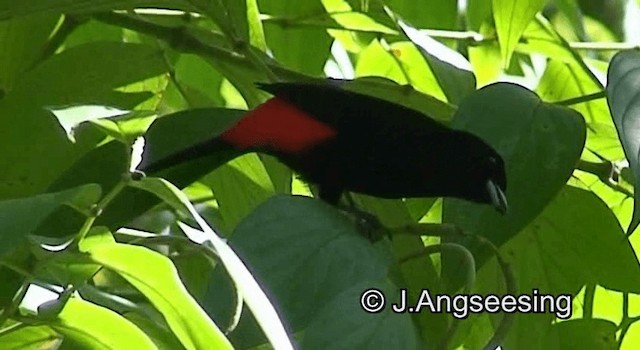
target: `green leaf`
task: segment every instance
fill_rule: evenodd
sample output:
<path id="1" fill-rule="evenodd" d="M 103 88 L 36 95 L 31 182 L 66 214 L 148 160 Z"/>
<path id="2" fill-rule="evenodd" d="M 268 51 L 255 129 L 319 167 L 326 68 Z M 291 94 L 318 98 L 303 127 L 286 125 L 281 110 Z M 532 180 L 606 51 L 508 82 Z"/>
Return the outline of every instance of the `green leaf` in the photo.
<path id="1" fill-rule="evenodd" d="M 164 327 L 154 322 L 145 315 L 130 312 L 122 315 L 146 333 L 147 335 L 156 345 L 159 350 L 180 350 L 184 348 L 170 331 Z"/>
<path id="2" fill-rule="evenodd" d="M 144 134 L 156 118 L 157 116 L 153 111 L 134 111 L 123 115 L 108 119 L 106 118 L 92 120 L 92 123 L 96 125 L 108 135 L 127 145 L 132 145 L 136 139 Z"/>
<path id="3" fill-rule="evenodd" d="M 429 0 L 424 1 L 404 0 L 389 0 L 384 3 L 417 28 L 440 29 L 456 29 L 457 25 L 458 10 L 457 1 L 451 1 Z"/>
<path id="4" fill-rule="evenodd" d="M 277 305 L 294 330 L 300 330 L 306 327 L 320 310 L 336 296 L 359 282 L 381 280 L 386 276 L 388 263 L 373 246 L 358 233 L 347 219 L 333 208 L 317 200 L 306 197 L 276 196 L 258 207 L 253 213 L 239 224 L 230 239 L 230 244 L 254 274 L 255 278 L 263 282 L 263 288 L 276 299 L 271 301 Z"/>
<path id="5" fill-rule="evenodd" d="M 565 63 L 551 58 L 536 90 L 542 99 L 549 102 L 559 101 L 600 92 L 604 89 L 601 84 L 591 78 L 591 73 L 582 64 L 572 63 Z M 624 155 L 617 133 L 605 100 L 602 98 L 570 106 L 583 115 L 588 126 L 587 131 L 587 148 L 601 156 L 613 160 L 622 159 Z M 592 159 L 597 162 L 601 159 Z"/>
<path id="6" fill-rule="evenodd" d="M 45 106 L 77 104 L 94 104 L 107 105 L 127 109 L 140 102 L 138 94 L 127 94 L 113 90 L 166 72 L 166 65 L 159 49 L 142 45 L 102 42 L 74 47 L 52 57 L 24 75 L 15 85 L 14 89 L 0 101 L 0 148 L 4 150 L 0 162 L 0 198 L 26 196 L 43 191 L 70 166 L 84 154 L 104 139 L 104 135 L 95 129 L 80 130 L 75 134 L 76 144 L 71 144 L 51 114 L 45 111 Z"/>
<path id="7" fill-rule="evenodd" d="M 220 106 L 224 106 L 234 108 L 240 108 L 242 106 L 230 104 L 221 93 L 221 89 L 225 78 L 201 57 L 191 54 L 181 54 L 174 64 L 175 74 L 176 78 L 174 82 L 180 90 L 176 93 L 187 102 L 183 105 L 178 106 L 177 110 L 189 108 L 198 108 Z M 172 104 L 171 107 L 175 108 Z"/>
<path id="8" fill-rule="evenodd" d="M 180 213 L 184 217 L 190 217 L 190 212 L 187 204 L 184 203 L 184 197 L 177 188 L 165 180 L 161 178 L 146 177 L 138 181 L 134 181 L 129 184 L 132 186 L 147 191 L 154 194 Z"/>
<path id="9" fill-rule="evenodd" d="M 211 229 L 182 192 L 174 186 L 162 179 L 152 179 L 146 178 L 146 183 L 142 188 L 152 191 L 160 196 L 165 198 L 173 207 L 186 212 L 195 220 L 202 230 L 197 230 L 179 221 L 179 226 L 188 237 L 197 244 L 210 244 L 233 280 L 236 288 L 250 309 L 274 347 L 290 348 L 291 344 L 283 326 L 275 310 L 262 290 L 244 264 L 232 249 Z"/>
<path id="10" fill-rule="evenodd" d="M 558 0 L 554 2 L 558 8 L 568 19 L 579 40 L 584 41 L 588 41 L 589 39 L 586 35 L 585 31 L 584 22 L 584 17 L 581 10 L 579 5 L 578 0 Z"/>
<path id="11" fill-rule="evenodd" d="M 144 295 L 161 312 L 171 329 L 186 349 L 204 349 L 209 348 L 230 349 L 231 345 L 218 328 L 186 290 L 180 279 L 174 266 L 168 258 L 147 248 L 116 243 L 99 245 L 91 249 L 89 253 L 94 261 L 119 274 Z"/>
<path id="12" fill-rule="evenodd" d="M 546 2 L 545 0 L 493 0 L 492 4 L 493 8 L 493 14 L 504 67 L 508 67 L 513 52 L 522 34 L 537 12 L 541 10 Z"/>
<path id="13" fill-rule="evenodd" d="M 121 103 L 109 103 L 115 94 L 113 90 L 163 74 L 168 70 L 161 50 L 155 47 L 138 44 L 114 42 L 95 42 L 90 44 L 80 45 L 66 50 L 48 59 L 20 79 L 12 93 L 28 99 L 32 105 L 40 106 L 55 106 L 75 104 L 98 104 L 116 107 L 123 107 Z M 55 83 L 55 89 L 49 88 Z"/>
<path id="14" fill-rule="evenodd" d="M 99 184 L 106 192 L 122 180 L 122 175 L 128 171 L 129 164 L 127 163 L 130 150 L 128 146 L 118 141 L 113 141 L 102 145 L 90 151 L 78 160 L 63 173 L 48 187 L 48 191 L 58 191 L 90 182 Z"/>
<path id="15" fill-rule="evenodd" d="M 387 51 L 382 45 L 379 40 L 374 40 L 359 53 L 355 68 L 355 73 L 356 77 L 376 76 L 385 78 L 394 81 L 399 84 L 407 84 L 409 83 L 399 63 L 390 52 Z M 444 97 L 440 91 L 440 96 L 436 95 L 437 98 Z"/>
<path id="16" fill-rule="evenodd" d="M 54 331 L 48 326 L 41 325 L 39 326 L 29 326 L 4 334 L 0 338 L 0 347 L 5 349 L 20 350 L 47 349 L 54 349 L 61 345 L 62 337 Z M 8 327 L 7 322 L 3 326 Z"/>
<path id="17" fill-rule="evenodd" d="M 441 286 L 439 272 L 429 256 L 421 256 L 402 262 L 398 267 L 394 280 L 398 287 L 407 289 L 409 300 L 415 301 L 423 288 L 428 285 L 431 291 L 440 290 Z M 406 225 L 415 224 L 422 216 L 413 219 L 407 201 L 383 199 L 361 195 L 356 195 L 357 203 L 368 211 L 376 216 L 385 227 L 402 227 Z M 448 321 L 445 314 L 439 313 L 421 312 L 413 315 L 414 322 L 420 327 L 422 334 L 422 339 L 438 339 L 448 327 Z M 397 235 L 392 238 L 392 247 L 395 257 L 413 256 L 420 253 L 425 244 L 421 237 L 409 235 Z M 422 203 L 430 207 L 436 199 L 430 198 L 413 198 L 412 200 L 415 205 Z"/>
<path id="18" fill-rule="evenodd" d="M 74 345 L 86 349 L 124 349 L 133 347 L 137 349 L 157 349 L 154 343 L 135 325 L 120 315 L 108 309 L 96 305 L 78 298 L 70 298 L 57 318 L 51 322 L 50 326 L 65 337 L 65 344 Z"/>
<path id="19" fill-rule="evenodd" d="M 582 349 L 605 350 L 611 350 L 618 349 L 616 338 L 617 329 L 617 325 L 611 321 L 600 319 L 577 319 L 556 323 L 551 329 L 557 334 L 560 342 L 559 349 Z"/>
<path id="20" fill-rule="evenodd" d="M 61 192 L 43 194 L 36 196 L 25 198 L 0 201 L 0 241 L 3 243 L 0 246 L 0 256 L 3 256 L 21 243 L 25 241 L 28 235 L 32 233 L 38 226 L 45 219 L 61 205 L 67 205 L 82 210 L 88 210 L 90 206 L 98 201 L 100 194 L 100 187 L 96 185 L 87 185 Z"/>
<path id="21" fill-rule="evenodd" d="M 394 81 L 399 84 L 409 84 L 417 90 L 423 93 L 431 96 L 441 101 L 447 101 L 447 97 L 434 73 L 424 57 L 412 42 L 397 42 L 392 44 L 389 50 L 385 49 L 378 40 L 373 40 L 370 45 L 361 52 L 358 58 L 355 70 L 356 76 L 361 77 L 366 77 L 370 76 L 381 77 Z"/>
<path id="22" fill-rule="evenodd" d="M 464 56 L 426 35 L 421 33 L 417 30 L 399 21 L 398 24 L 402 29 L 405 35 L 413 42 L 424 58 L 438 83 L 445 94 L 448 102 L 458 105 L 463 98 L 475 90 L 476 82 L 475 77 L 471 71 L 471 65 Z"/>
<path id="23" fill-rule="evenodd" d="M 398 288 L 388 283 L 364 281 L 350 287 L 343 292 L 331 299 L 331 301 L 318 311 L 313 320 L 305 331 L 301 348 L 308 349 L 416 349 L 420 348 L 416 330 L 408 313 L 395 313 L 391 311 L 390 304 L 400 301 Z M 359 304 L 364 291 L 371 288 L 376 288 L 382 291 L 386 297 L 387 305 L 380 313 L 366 313 Z"/>
<path id="24" fill-rule="evenodd" d="M 245 0 L 247 9 L 246 10 L 246 19 L 248 28 L 249 38 L 248 42 L 253 46 L 258 48 L 263 52 L 267 52 L 267 48 L 265 36 L 261 19 L 260 18 L 260 12 L 258 8 L 257 0 Z M 235 2 L 229 4 L 226 6 L 232 6 L 237 8 L 239 6 L 235 6 Z"/>
<path id="25" fill-rule="evenodd" d="M 611 290 L 633 293 L 640 292 L 640 266 L 630 243 L 623 239 L 624 233 L 616 217 L 601 199 L 591 192 L 566 185 L 564 189 L 522 233 L 523 237 L 516 240 L 521 244 L 509 244 L 509 250 L 522 268 L 519 278 L 520 282 L 529 281 L 531 285 L 548 286 L 556 293 L 572 291 L 563 286 L 573 283 L 573 287 L 587 284 L 596 284 Z M 540 262 L 526 260 L 532 258 Z"/>
<path id="26" fill-rule="evenodd" d="M 346 0 L 321 0 L 326 12 L 330 14 L 331 18 L 344 28 L 350 30 L 378 32 L 388 34 L 396 34 L 396 31 L 384 25 L 377 22 L 366 14 L 353 11 L 351 6 Z"/>
<path id="27" fill-rule="evenodd" d="M 497 41 L 492 41 L 483 45 L 469 47 L 469 59 L 472 65 L 477 81 L 477 85 L 481 87 L 497 81 L 502 72 L 501 55 L 500 48 Z M 495 28 L 490 24 L 483 22 L 479 30 L 480 34 L 485 37 L 495 37 Z"/>
<path id="28" fill-rule="evenodd" d="M 242 41 L 247 44 L 253 45 L 262 51 L 266 51 L 266 47 L 265 40 L 256 0 L 244 0 L 240 1 L 232 0 L 217 0 L 213 1 L 195 0 L 186 1 L 209 17 L 216 23 L 231 42 Z"/>
<path id="29" fill-rule="evenodd" d="M 490 19 L 492 12 L 492 0 L 468 0 L 467 2 L 466 17 L 468 25 L 468 29 L 476 31 L 479 31 L 482 25 Z"/>
<path id="30" fill-rule="evenodd" d="M 185 8 L 184 4 L 180 1 L 170 0 L 98 0 L 33 0 L 26 2 L 16 2 L 9 0 L 0 0 L 0 19 L 4 19 L 12 17 L 19 17 L 32 14 L 39 14 L 58 15 L 64 13 L 90 13 L 103 12 L 113 10 L 129 10 L 136 7 L 148 7 Z"/>
<path id="31" fill-rule="evenodd" d="M 569 178 L 583 150 L 586 132 L 584 120 L 580 114 L 567 108 L 544 103 L 532 92 L 520 86 L 506 83 L 497 83 L 481 89 L 464 100 L 457 111 L 452 126 L 476 134 L 495 148 L 505 161 L 508 184 L 506 194 L 509 204 L 509 211 L 504 217 L 489 206 L 451 198 L 445 198 L 443 221 L 454 223 L 464 230 L 486 237 L 499 246 L 512 237 L 538 215 L 563 186 Z M 481 266 L 484 259 L 480 257 L 478 265 Z"/>
<path id="32" fill-rule="evenodd" d="M 586 72 L 591 76 L 594 76 L 587 68 L 578 52 L 572 50 L 568 43 L 555 29 L 551 23 L 542 15 L 536 15 L 534 20 L 530 22 L 526 29 L 522 35 L 522 41 L 517 44 L 516 50 L 527 54 L 540 53 L 555 60 L 561 61 L 566 63 L 582 65 Z"/>
<path id="33" fill-rule="evenodd" d="M 260 2 L 261 11 L 277 18 L 285 18 L 289 24 L 285 25 L 277 21 L 265 21 L 265 33 L 268 45 L 279 62 L 288 67 L 313 76 L 319 76 L 323 74 L 325 64 L 330 55 L 330 50 L 332 39 L 324 28 L 302 27 L 295 26 L 297 18 L 304 18 L 319 13 L 323 13 L 324 9 L 319 2 L 307 1 L 279 1 L 265 0 Z M 314 45 L 307 45 L 312 41 Z"/>
<path id="34" fill-rule="evenodd" d="M 630 166 L 636 187 L 640 182 L 640 101 L 638 97 L 640 89 L 640 53 L 634 50 L 619 52 L 612 60 L 608 71 L 607 98 L 608 104 L 626 156 Z M 640 191 L 634 190 L 634 210 L 631 222 L 627 230 L 628 236 L 640 225 Z"/>
<path id="35" fill-rule="evenodd" d="M 260 204 L 275 194 L 275 188 L 262 162 L 257 154 L 251 153 L 237 158 L 225 164 L 202 179 L 200 182 L 211 188 L 225 224 L 223 230 L 228 233 L 232 231 L 240 221 L 250 213 Z"/>
<path id="36" fill-rule="evenodd" d="M 39 58 L 50 34 L 56 25 L 57 18 L 54 16 L 31 16 L 27 18 L 16 18 L 0 22 L 0 50 L 9 54 L 0 55 L 0 90 L 7 91 L 11 90 L 16 79 L 33 65 Z"/>

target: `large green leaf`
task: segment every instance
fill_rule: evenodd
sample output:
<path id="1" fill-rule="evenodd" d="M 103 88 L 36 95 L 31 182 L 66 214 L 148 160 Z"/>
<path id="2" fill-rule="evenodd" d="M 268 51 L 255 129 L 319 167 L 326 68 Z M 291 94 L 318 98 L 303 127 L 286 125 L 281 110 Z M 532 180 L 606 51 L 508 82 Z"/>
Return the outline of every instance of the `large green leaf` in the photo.
<path id="1" fill-rule="evenodd" d="M 112 99 L 114 94 L 113 90 L 163 74 L 168 69 L 161 50 L 155 47 L 139 44 L 115 42 L 95 42 L 74 47 L 53 56 L 42 63 L 19 80 L 13 93 L 23 98 L 29 98 L 31 103 L 40 106 L 59 106 L 73 104 L 93 104 L 112 105 L 120 108 L 122 104 L 100 103 L 108 97 Z M 82 67 L 77 65 L 82 61 Z M 51 88 L 52 84 L 56 89 Z"/>
<path id="2" fill-rule="evenodd" d="M 617 325 L 610 321 L 599 319 L 578 319 L 565 322 L 556 323 L 553 328 L 553 332 L 557 332 L 561 349 L 568 349 L 572 348 L 579 349 L 608 350 L 619 349 L 616 340 Z"/>
<path id="3" fill-rule="evenodd" d="M 593 193 L 573 187 L 567 186 L 548 206 L 536 220 L 522 233 L 532 238 L 527 242 L 521 240 L 522 245 L 517 249 L 522 253 L 514 256 L 522 256 L 526 250 L 539 249 L 538 256 L 543 258 L 542 263 L 550 265 L 543 270 L 534 271 L 532 263 L 523 263 L 522 266 L 528 266 L 527 271 L 519 275 L 523 278 L 531 278 L 539 282 L 545 271 L 554 271 L 554 275 L 546 274 L 557 279 L 546 281 L 552 288 L 571 280 L 585 284 L 597 284 L 612 290 L 634 293 L 640 292 L 640 265 L 630 244 L 622 239 L 624 234 L 617 219 L 603 201 Z"/>
<path id="4" fill-rule="evenodd" d="M 29 234 L 33 233 L 44 220 L 59 207 L 65 204 L 81 210 L 88 210 L 90 206 L 98 201 L 100 194 L 100 187 L 96 185 L 87 185 L 61 192 L 42 194 L 32 197 L 0 201 L 0 240 L 2 243 L 0 246 L 0 256 L 3 256 L 21 243 L 26 241 Z"/>
<path id="5" fill-rule="evenodd" d="M 585 140 L 585 124 L 583 118 L 578 113 L 567 108 L 543 103 L 534 93 L 518 85 L 503 83 L 498 83 L 483 88 L 463 101 L 456 114 L 452 126 L 474 133 L 494 147 L 505 161 L 508 185 L 506 193 L 509 204 L 509 212 L 502 216 L 489 206 L 450 198 L 445 199 L 443 221 L 454 223 L 464 230 L 484 236 L 499 246 L 512 237 L 538 215 L 563 186 L 571 174 L 582 152 Z"/>
<path id="6" fill-rule="evenodd" d="M 64 336 L 64 344 L 80 348 L 89 349 L 112 350 L 131 348 L 146 350 L 153 350 L 158 348 L 139 328 L 122 316 L 110 310 L 78 298 L 71 297 L 67 302 L 58 316 L 51 322 L 50 326 Z"/>
<path id="7" fill-rule="evenodd" d="M 541 10 L 546 2 L 545 0 L 493 0 L 493 14 L 504 66 L 508 67 L 513 52 L 522 34 L 537 12 Z"/>
<path id="8" fill-rule="evenodd" d="M 0 22 L 0 49 L 5 52 L 11 52 L 11 54 L 0 55 L 0 89 L 7 91 L 11 89 L 14 82 L 19 75 L 30 68 L 39 59 L 43 49 L 50 34 L 56 24 L 57 16 L 31 16 L 31 17 L 8 20 Z"/>
<path id="9" fill-rule="evenodd" d="M 389 305 L 400 300 L 397 288 L 390 283 L 364 281 L 352 286 L 332 299 L 328 304 L 321 308 L 305 332 L 301 348 L 311 349 L 419 349 L 419 340 L 416 330 L 408 313 L 393 313 Z M 386 307 L 378 313 L 366 313 L 360 305 L 363 292 L 371 288 L 376 288 L 384 293 L 386 300 Z"/>
<path id="10" fill-rule="evenodd" d="M 161 312 L 171 329 L 186 349 L 203 349 L 207 348 L 230 349 L 231 345 L 218 328 L 186 290 L 180 279 L 174 266 L 168 258 L 147 248 L 115 243 L 106 243 L 92 247 L 88 252 L 94 261 L 119 274 L 143 294 Z"/>
<path id="11" fill-rule="evenodd" d="M 306 327 L 320 310 L 335 297 L 355 284 L 361 282 L 382 280 L 386 275 L 388 263 L 372 245 L 359 234 L 348 220 L 333 208 L 317 200 L 305 197 L 276 196 L 258 207 L 253 213 L 239 224 L 230 239 L 230 244 L 253 272 L 255 277 L 274 298 L 273 302 L 295 331 Z"/>
<path id="12" fill-rule="evenodd" d="M 586 284 L 599 284 L 617 290 L 635 292 L 640 288 L 639 265 L 630 244 L 623 240 L 624 234 L 616 218 L 601 200 L 591 192 L 569 186 L 565 187 L 549 204 L 541 214 L 516 236 L 500 248 L 501 253 L 507 260 L 517 280 L 517 294 L 531 294 L 534 288 L 541 294 L 572 295 L 573 306 L 570 310 L 573 317 L 579 317 L 581 303 L 577 298 L 578 291 Z M 518 349 L 531 349 L 548 348 L 552 343 L 557 350 L 567 348 L 556 344 L 563 340 L 552 332 L 555 314 L 548 312 L 543 314 L 517 313 L 505 344 Z M 502 284 L 503 278 L 496 263 L 492 260 L 479 270 L 477 290 L 473 291 L 481 294 L 496 293 L 496 286 Z M 569 310 L 564 304 L 560 313 L 566 317 Z M 495 322 L 504 315 L 500 315 L 493 319 L 495 328 Z M 616 311 L 621 307 L 617 304 Z M 605 302 L 613 302 L 609 299 Z"/>
<path id="13" fill-rule="evenodd" d="M 76 144 L 69 142 L 62 127 L 57 124 L 55 118 L 43 108 L 73 104 L 96 104 L 107 105 L 128 109 L 147 99 L 152 94 L 142 93 L 121 93 L 113 90 L 161 74 L 167 69 L 159 49 L 142 45 L 101 42 L 74 47 L 52 57 L 24 75 L 17 81 L 12 91 L 0 101 L 0 148 L 4 150 L 0 161 L 0 198 L 23 196 L 43 191 L 73 163 L 105 137 L 93 128 L 76 134 Z"/>
<path id="14" fill-rule="evenodd" d="M 49 327 L 44 325 L 38 326 L 30 326 L 19 329 L 13 332 L 3 334 L 0 338 L 0 347 L 7 349 L 18 350 L 46 349 L 50 349 L 58 347 L 62 341 L 62 337 Z"/>
<path id="15" fill-rule="evenodd" d="M 640 100 L 639 96 L 640 92 L 640 52 L 635 51 L 623 51 L 617 54 L 612 60 L 608 72 L 607 99 L 615 125 L 625 153 L 632 171 L 635 184 L 640 184 Z M 629 235 L 640 225 L 640 192 L 636 189 L 634 193 L 634 210 L 632 219 L 627 231 Z"/>
<path id="16" fill-rule="evenodd" d="M 218 235 L 200 215 L 184 194 L 177 188 L 164 180 L 147 178 L 139 182 L 140 186 L 162 198 L 173 207 L 180 211 L 187 211 L 186 215 L 191 216 L 199 226 L 200 230 L 195 229 L 181 222 L 177 222 L 183 232 L 194 242 L 198 244 L 205 244 L 212 247 L 220 261 L 231 278 L 237 291 L 237 295 L 244 300 L 272 345 L 276 348 L 288 349 L 292 346 L 284 328 L 273 306 L 243 262 L 223 239 Z"/>

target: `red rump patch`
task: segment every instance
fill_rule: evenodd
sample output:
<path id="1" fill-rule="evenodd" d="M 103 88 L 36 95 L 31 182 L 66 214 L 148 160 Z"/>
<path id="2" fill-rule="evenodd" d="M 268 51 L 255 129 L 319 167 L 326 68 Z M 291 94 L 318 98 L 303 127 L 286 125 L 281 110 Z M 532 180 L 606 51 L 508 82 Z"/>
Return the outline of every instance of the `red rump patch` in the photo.
<path id="1" fill-rule="evenodd" d="M 337 132 L 333 128 L 314 119 L 301 110 L 281 99 L 274 97 L 247 114 L 235 125 L 221 135 L 222 139 L 241 149 L 256 147 L 269 147 L 275 150 L 290 153 L 300 153 L 306 149 L 335 136 Z"/>

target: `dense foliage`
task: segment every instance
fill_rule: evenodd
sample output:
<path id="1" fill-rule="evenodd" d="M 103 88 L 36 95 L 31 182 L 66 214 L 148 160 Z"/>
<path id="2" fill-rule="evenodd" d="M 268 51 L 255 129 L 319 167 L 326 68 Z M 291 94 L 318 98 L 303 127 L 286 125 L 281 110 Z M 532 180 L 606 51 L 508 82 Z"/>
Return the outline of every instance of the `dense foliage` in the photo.
<path id="1" fill-rule="evenodd" d="M 640 234 L 632 235 L 640 222 L 640 191 L 634 195 L 634 184 L 640 180 L 640 53 L 624 40 L 638 38 L 637 27 L 624 25 L 640 13 L 637 2 L 594 0 L 467 0 L 464 4 L 439 0 L 91 0 L 0 1 L 0 349 L 151 349 L 286 348 L 475 349 L 637 349 L 640 341 L 640 265 L 636 255 Z M 270 96 L 255 87 L 256 82 L 330 77 L 353 79 L 346 87 L 416 109 L 450 126 L 475 133 L 498 150 L 507 164 L 509 213 L 504 217 L 488 206 L 452 199 L 383 200 L 354 194 L 356 205 L 380 218 L 384 238 L 371 242 L 351 217 L 311 197 L 314 190 L 273 157 L 251 153 L 206 172 L 194 183 L 188 179 L 215 163 L 214 157 L 153 178 L 130 172 L 139 160 L 142 143 L 165 155 L 220 132 Z M 523 295 L 572 295 L 570 315 L 551 312 L 477 313 L 394 313 L 389 304 L 398 300 L 406 288 L 412 304 L 426 288 L 434 294 Z M 388 305 L 378 313 L 366 313 L 361 306 L 362 292 L 373 287 L 385 293 Z"/>

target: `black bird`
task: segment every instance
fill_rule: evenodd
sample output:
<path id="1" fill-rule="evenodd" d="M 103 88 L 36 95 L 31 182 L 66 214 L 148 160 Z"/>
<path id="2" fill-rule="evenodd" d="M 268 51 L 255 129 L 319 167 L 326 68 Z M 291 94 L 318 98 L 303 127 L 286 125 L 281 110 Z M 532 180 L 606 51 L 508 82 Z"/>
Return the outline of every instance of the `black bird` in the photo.
<path id="1" fill-rule="evenodd" d="M 503 214 L 507 211 L 506 191 L 507 183 L 503 159 L 494 149 L 478 137 L 468 132 L 452 129 L 415 110 L 378 98 L 342 89 L 339 81 L 331 80 L 325 83 L 285 82 L 257 85 L 275 96 L 248 113 L 222 134 L 141 168 L 149 174 L 188 161 L 224 151 L 237 155 L 250 152 L 260 152 L 273 155 L 309 182 L 317 184 L 320 198 L 336 206 L 344 190 L 384 198 L 423 197 L 456 197 L 479 203 L 491 204 Z"/>

